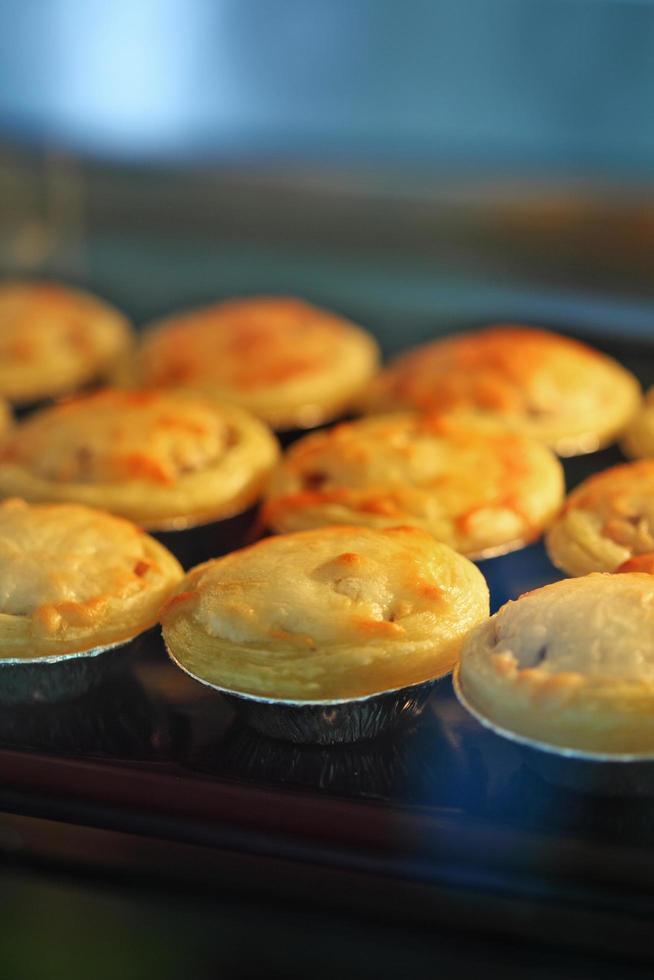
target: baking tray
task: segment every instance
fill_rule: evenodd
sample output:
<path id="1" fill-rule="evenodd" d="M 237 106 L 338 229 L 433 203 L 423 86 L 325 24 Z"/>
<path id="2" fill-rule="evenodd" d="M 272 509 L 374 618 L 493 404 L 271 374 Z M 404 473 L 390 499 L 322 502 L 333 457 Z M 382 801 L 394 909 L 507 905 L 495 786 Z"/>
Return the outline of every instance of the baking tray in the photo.
<path id="1" fill-rule="evenodd" d="M 103 683 L 70 702 L 4 708 L 0 714 L 0 807 L 4 812 L 118 834 L 138 835 L 143 847 L 103 851 L 88 848 L 82 861 L 137 870 L 149 848 L 162 847 L 159 860 L 181 878 L 244 881 L 250 889 L 279 892 L 291 881 L 314 902 L 318 896 L 373 909 L 387 895 L 389 914 L 439 918 L 473 914 L 475 926 L 543 937 L 568 942 L 588 942 L 593 948 L 650 955 L 651 916 L 654 911 L 654 800 L 597 797 L 552 786 L 522 764 L 517 748 L 486 733 L 457 704 L 449 681 L 438 685 L 420 721 L 377 740 L 341 747 L 300 747 L 264 738 L 243 727 L 222 698 L 189 679 L 168 662 L 156 632 Z M 510 555 L 480 563 L 490 583 L 493 609 L 524 591 L 560 577 L 539 543 Z M 654 346 L 640 342 L 598 342 L 637 373 L 645 385 L 654 382 Z M 617 447 L 565 462 L 568 485 L 622 459 Z M 239 865 L 215 864 L 218 853 Z M 179 858 L 186 846 L 196 857 Z"/>

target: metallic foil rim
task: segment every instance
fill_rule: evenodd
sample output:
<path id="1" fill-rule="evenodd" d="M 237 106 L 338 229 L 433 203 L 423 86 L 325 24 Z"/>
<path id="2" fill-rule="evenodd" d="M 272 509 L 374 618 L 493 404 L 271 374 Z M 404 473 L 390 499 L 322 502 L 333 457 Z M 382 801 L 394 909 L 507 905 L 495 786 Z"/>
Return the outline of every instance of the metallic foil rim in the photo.
<path id="1" fill-rule="evenodd" d="M 452 681 L 455 694 L 460 705 L 486 729 L 523 747 L 540 751 L 561 759 L 577 760 L 592 763 L 623 763 L 654 762 L 654 753 L 609 753 L 571 748 L 540 741 L 502 727 L 481 713 L 467 698 L 463 692 L 460 679 L 460 665 L 456 665 L 453 674 Z"/>
<path id="2" fill-rule="evenodd" d="M 0 657 L 0 669 L 4 666 L 13 666 L 45 664 L 56 664 L 77 659 L 96 657 L 103 653 L 126 645 L 130 643 L 143 633 L 139 633 L 132 636 L 101 647 L 96 647 L 84 650 L 62 654 L 51 654 L 38 657 Z"/>
<path id="3" fill-rule="evenodd" d="M 449 674 L 449 670 L 435 676 L 426 678 L 420 681 L 394 688 L 378 691 L 368 694 L 349 698 L 329 699 L 297 700 L 268 697 L 240 691 L 219 686 L 194 673 L 180 662 L 164 641 L 168 655 L 175 665 L 193 679 L 219 693 L 244 700 L 274 706 L 302 707 L 307 708 L 314 707 L 319 708 L 360 703 L 364 703 L 381 696 L 409 691 L 413 688 L 418 688 L 426 684 L 433 684 Z"/>

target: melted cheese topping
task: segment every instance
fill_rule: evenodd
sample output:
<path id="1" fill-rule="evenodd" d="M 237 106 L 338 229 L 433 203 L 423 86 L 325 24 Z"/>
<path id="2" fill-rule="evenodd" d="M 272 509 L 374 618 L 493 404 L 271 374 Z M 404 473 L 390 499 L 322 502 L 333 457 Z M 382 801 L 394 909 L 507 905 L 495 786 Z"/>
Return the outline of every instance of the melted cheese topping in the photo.
<path id="1" fill-rule="evenodd" d="M 273 698 L 311 701 L 354 697 L 402 687 L 442 675 L 452 668 L 465 633 L 488 614 L 488 591 L 483 577 L 472 563 L 416 528 L 396 528 L 382 531 L 353 527 L 333 527 L 266 539 L 254 546 L 193 569 L 166 608 L 162 619 L 165 639 L 172 656 L 193 675 L 213 686 Z"/>
<path id="2" fill-rule="evenodd" d="M 627 573 L 619 575 L 595 574 L 572 580 L 565 580 L 527 594 L 508 604 L 470 635 L 461 654 L 460 680 L 464 695 L 480 713 L 502 728 L 555 745 L 608 753 L 654 751 L 654 576 L 641 573 Z"/>
<path id="3" fill-rule="evenodd" d="M 563 512 L 551 528 L 546 541 L 548 551 L 553 562 L 570 575 L 583 575 L 593 571 L 612 571 L 633 556 L 654 551 L 654 460 L 643 460 L 633 463 L 620 465 L 594 475 L 582 483 L 569 495 Z"/>
<path id="4" fill-rule="evenodd" d="M 171 317 L 151 327 L 144 337 L 138 357 L 138 377 L 148 385 L 208 390 L 248 409 L 277 428 L 312 425 L 342 412 L 370 379 L 377 365 L 378 349 L 371 336 L 346 320 L 296 299 L 259 297 L 247 300 L 233 300 Z"/>
<path id="5" fill-rule="evenodd" d="M 636 410 L 640 395 L 637 380 L 613 359 L 580 342 L 543 330 L 510 325 L 501 325 L 462 335 L 449 337 L 421 346 L 398 357 L 371 387 L 366 404 L 370 411 L 386 411 L 404 407 L 444 411 L 460 410 L 499 418 L 515 429 L 543 441 L 564 455 L 593 451 L 613 440 L 625 427 Z"/>
<path id="6" fill-rule="evenodd" d="M 0 649 L 2 658 L 13 657 L 32 659 L 47 655 L 75 652 L 112 643 L 135 635 L 155 623 L 159 607 L 182 575 L 181 567 L 167 550 L 130 523 L 105 513 L 74 505 L 30 506 L 23 501 L 11 500 L 0 504 Z"/>
<path id="7" fill-rule="evenodd" d="M 565 492 L 561 465 L 545 446 L 486 420 L 465 420 L 447 416 L 401 414 L 367 419 L 310 435 L 291 446 L 271 481 L 263 511 L 263 522 L 279 533 L 334 523 L 354 523 L 380 527 L 402 523 L 418 525 L 462 553 L 477 556 L 509 550 L 537 537 L 559 509 Z"/>
<path id="8" fill-rule="evenodd" d="M 107 373 L 127 350 L 131 341 L 129 325 L 122 315 L 107 304 L 86 293 L 53 283 L 6 282 L 0 285 L 0 394 L 18 404 L 50 397 L 74 389 Z"/>
<path id="9" fill-rule="evenodd" d="M 109 389 L 38 412 L 20 425 L 0 451 L 0 491 L 7 495 L 20 495 L 31 500 L 67 500 L 100 506 L 152 526 L 196 523 L 209 516 L 218 518 L 244 509 L 255 500 L 278 455 L 275 439 L 260 422 L 238 409 L 226 406 L 208 396 L 150 391 L 132 392 Z"/>

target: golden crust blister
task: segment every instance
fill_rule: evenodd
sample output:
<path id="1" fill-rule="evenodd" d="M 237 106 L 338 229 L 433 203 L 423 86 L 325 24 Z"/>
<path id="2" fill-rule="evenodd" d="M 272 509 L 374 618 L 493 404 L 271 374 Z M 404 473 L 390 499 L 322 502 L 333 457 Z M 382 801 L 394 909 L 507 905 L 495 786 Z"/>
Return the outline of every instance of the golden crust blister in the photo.
<path id="1" fill-rule="evenodd" d="M 640 399 L 640 387 L 635 377 L 615 360 L 583 343 L 546 330 L 508 324 L 439 339 L 401 354 L 372 383 L 363 402 L 368 412 L 385 412 L 407 408 L 442 411 L 458 411 L 499 419 L 515 430 L 541 440 L 564 457 L 594 451 L 611 442 L 624 430 L 637 410 Z"/>
<path id="2" fill-rule="evenodd" d="M 126 520 L 79 505 L 30 505 L 17 499 L 0 503 L 0 661 L 44 660 L 112 646 L 130 639 L 156 624 L 161 606 L 184 574 L 178 562 L 163 546 Z"/>
<path id="3" fill-rule="evenodd" d="M 462 694 L 473 709 L 489 722 L 507 732 L 550 745 L 590 752 L 619 754 L 654 752 L 654 576 L 636 572 L 614 575 L 597 573 L 548 585 L 506 604 L 497 614 L 471 632 L 462 649 L 459 678 Z"/>
<path id="4" fill-rule="evenodd" d="M 546 540 L 547 551 L 553 563 L 570 575 L 583 575 L 595 571 L 613 571 L 633 556 L 654 551 L 654 459 L 619 465 L 593 475 L 577 487 L 568 497 L 564 509 L 549 531 Z"/>
<path id="5" fill-rule="evenodd" d="M 539 537 L 560 508 L 565 491 L 562 467 L 550 449 L 493 421 L 432 414 L 401 413 L 367 418 L 307 436 L 290 447 L 271 479 L 262 513 L 262 523 L 279 533 L 338 523 L 385 527 L 400 523 L 417 525 L 463 554 L 478 557 L 507 552 Z"/>
<path id="6" fill-rule="evenodd" d="M 120 312 L 105 302 L 84 291 L 52 282 L 11 281 L 0 282 L 0 396 L 18 405 L 35 402 L 68 393 L 107 376 L 131 347 L 132 337 L 129 322 Z"/>
<path id="7" fill-rule="evenodd" d="M 138 384 L 209 391 L 248 410 L 277 429 L 304 428 L 335 418 L 347 410 L 377 369 L 379 354 L 377 345 L 370 333 L 342 318 L 298 299 L 282 297 L 257 297 L 216 303 L 210 306 L 173 315 L 146 327 L 133 368 L 133 379 Z"/>
<path id="8" fill-rule="evenodd" d="M 174 660 L 192 675 L 213 686 L 257 696 L 297 702 L 347 699 L 392 690 L 444 675 L 453 667 L 466 632 L 488 615 L 488 590 L 483 576 L 471 562 L 417 528 L 400 527 L 384 530 L 339 526 L 274 537 L 192 570 L 162 612 L 164 640 Z"/>
<path id="9" fill-rule="evenodd" d="M 180 392 L 106 390 L 74 399 L 35 414 L 18 426 L 0 449 L 0 495 L 21 496 L 32 501 L 68 501 L 103 508 L 153 529 L 180 528 L 233 516 L 255 503 L 279 455 L 276 439 L 263 423 L 239 408 L 226 405 L 212 396 Z"/>

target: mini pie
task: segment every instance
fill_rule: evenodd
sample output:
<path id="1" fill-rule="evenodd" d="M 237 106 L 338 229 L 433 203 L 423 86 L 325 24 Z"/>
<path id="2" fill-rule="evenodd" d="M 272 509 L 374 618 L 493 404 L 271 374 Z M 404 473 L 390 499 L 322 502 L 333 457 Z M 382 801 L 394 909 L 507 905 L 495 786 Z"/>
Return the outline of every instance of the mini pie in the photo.
<path id="1" fill-rule="evenodd" d="M 621 447 L 626 455 L 633 458 L 654 457 L 654 386 L 648 390 L 639 410 L 624 433 L 621 442 Z"/>
<path id="2" fill-rule="evenodd" d="M 538 439 L 565 456 L 594 451 L 614 440 L 624 429 L 636 411 L 640 400 L 640 388 L 633 375 L 611 358 L 580 342 L 545 330 L 513 325 L 500 325 L 437 340 L 401 354 L 372 384 L 364 403 L 369 412 L 384 412 L 404 408 L 464 411 L 498 418 L 515 430 Z"/>
<path id="3" fill-rule="evenodd" d="M 339 523 L 384 527 L 400 523 L 419 526 L 461 553 L 476 557 L 506 552 L 538 537 L 560 508 L 565 490 L 561 464 L 546 446 L 488 420 L 426 414 L 402 413 L 372 417 L 311 434 L 291 446 L 271 480 L 262 514 L 263 523 L 279 533 Z"/>
<path id="4" fill-rule="evenodd" d="M 510 733 L 556 746 L 601 753 L 641 753 L 654 751 L 654 577 L 647 573 L 634 572 L 617 575 L 597 573 L 548 585 L 506 604 L 498 613 L 471 633 L 462 649 L 459 679 L 461 691 L 469 706 L 486 720 Z"/>
<path id="5" fill-rule="evenodd" d="M 55 283 L 8 281 L 0 284 L 0 395 L 17 404 L 26 404 L 67 393 L 108 375 L 131 345 L 131 332 L 128 322 L 122 314 L 106 303 L 85 292 Z"/>
<path id="6" fill-rule="evenodd" d="M 552 526 L 546 538 L 546 545 L 551 561 L 570 575 L 583 575 L 593 571 L 612 571 L 633 556 L 654 551 L 654 459 L 619 465 L 593 475 L 578 486 L 569 496 L 561 514 Z"/>
<path id="7" fill-rule="evenodd" d="M 418 528 L 400 527 L 383 530 L 338 526 L 264 539 L 255 545 L 192 569 L 162 613 L 164 639 L 172 657 L 183 669 L 208 685 L 265 698 L 310 702 L 353 698 L 401 688 L 441 676 L 453 667 L 466 632 L 489 614 L 489 594 L 484 578 L 472 563 Z"/>
<path id="8" fill-rule="evenodd" d="M 30 505 L 17 499 L 0 503 L 0 660 L 43 660 L 116 645 L 141 633 L 157 622 L 160 608 L 182 576 L 182 568 L 164 547 L 128 521 L 79 505 Z"/>
<path id="9" fill-rule="evenodd" d="M 180 392 L 134 391 L 109 389 L 61 403 L 35 414 L 18 426 L 0 450 L 0 495 L 20 496 L 33 501 L 68 501 L 97 506 L 129 518 L 152 529 L 177 529 L 227 517 L 246 509 L 256 500 L 279 454 L 275 438 L 261 422 L 235 406 L 227 406 L 210 396 Z"/>
<path id="10" fill-rule="evenodd" d="M 138 353 L 136 370 L 139 383 L 161 387 L 182 387 L 210 391 L 249 410 L 278 429 L 312 426 L 343 413 L 371 378 L 377 367 L 378 347 L 370 334 L 342 318 L 297 299 L 278 297 L 259 297 L 224 302 L 169 317 L 147 329 Z"/>

